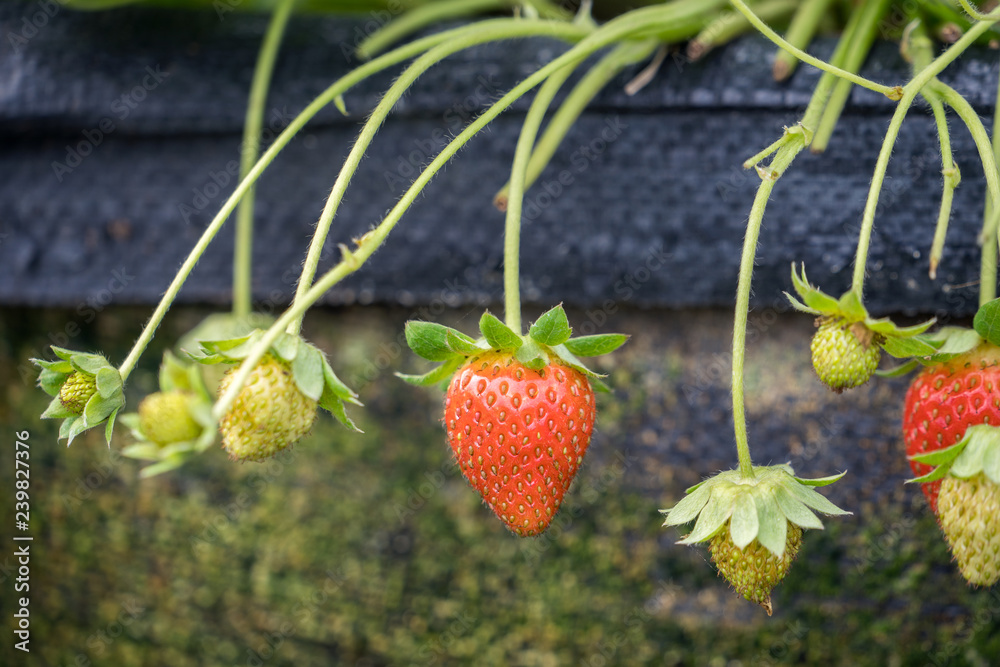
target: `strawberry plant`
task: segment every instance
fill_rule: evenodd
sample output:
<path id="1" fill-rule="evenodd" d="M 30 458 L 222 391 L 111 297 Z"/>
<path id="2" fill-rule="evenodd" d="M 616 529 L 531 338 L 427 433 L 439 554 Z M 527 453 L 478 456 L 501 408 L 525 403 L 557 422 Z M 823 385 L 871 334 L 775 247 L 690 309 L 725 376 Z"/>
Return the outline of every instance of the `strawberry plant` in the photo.
<path id="1" fill-rule="evenodd" d="M 510 532 L 519 537 L 539 536 L 549 528 L 572 487 L 600 423 L 599 393 L 609 388 L 581 359 L 612 353 L 628 336 L 606 333 L 575 337 L 562 305 L 549 308 L 525 331 L 522 325 L 520 258 L 525 193 L 538 178 L 587 104 L 618 75 L 646 63 L 627 88 L 633 92 L 652 79 L 671 46 L 684 43 L 692 60 L 741 33 L 757 31 L 778 45 L 774 77 L 787 78 L 800 62 L 823 71 L 800 121 L 742 164 L 761 178 L 747 222 L 737 284 L 732 342 L 731 393 L 736 465 L 693 486 L 664 513 L 666 526 L 691 528 L 678 542 L 687 546 L 707 542 L 716 570 L 744 597 L 772 613 L 771 591 L 787 576 L 809 530 L 823 529 L 820 517 L 850 514 L 817 492 L 847 473 L 800 478 L 788 464 L 757 465 L 751 456 L 744 379 L 753 272 L 764 212 L 778 182 L 803 151 L 823 152 L 854 85 L 879 93 L 896 104 L 879 152 L 860 225 L 851 288 L 836 298 L 809 283 L 803 266 L 791 276 L 793 308 L 817 318 L 811 360 L 819 380 L 838 393 L 864 384 L 876 375 L 904 374 L 924 364 L 907 397 L 903 420 L 908 455 L 967 581 L 990 586 L 1000 578 L 996 509 L 1000 474 L 997 355 L 1000 309 L 996 298 L 1000 174 L 989 134 L 966 98 L 936 77 L 975 43 L 994 39 L 1000 8 L 984 15 L 968 3 L 812 0 L 750 3 L 740 0 L 674 0 L 631 10 L 598 24 L 584 1 L 575 13 L 546 0 L 482 3 L 485 8 L 516 6 L 517 17 L 487 18 L 424 35 L 392 48 L 401 38 L 444 19 L 469 16 L 471 4 L 450 2 L 420 4 L 359 45 L 367 61 L 323 91 L 259 156 L 263 106 L 273 65 L 294 2 L 279 0 L 263 43 L 248 105 L 240 182 L 205 230 L 172 281 L 132 349 L 118 367 L 101 355 L 54 347 L 55 361 L 38 360 L 40 387 L 54 398 L 42 417 L 64 419 L 59 435 L 70 443 L 85 430 L 103 426 L 109 445 L 124 401 L 124 387 L 195 265 L 233 212 L 237 211 L 232 312 L 213 315 L 183 339 L 162 363 L 159 389 L 121 418 L 136 440 L 124 453 L 151 463 L 143 475 L 165 474 L 218 445 L 235 461 L 260 462 L 287 451 L 309 433 L 323 408 L 348 429 L 358 430 L 346 406 L 362 407 L 357 393 L 339 379 L 325 352 L 300 337 L 304 317 L 329 290 L 360 269 L 385 242 L 430 181 L 463 146 L 518 100 L 534 92 L 515 147 L 508 183 L 500 184 L 494 202 L 505 215 L 503 250 L 503 320 L 485 311 L 473 336 L 434 322 L 410 321 L 404 338 L 417 356 L 440 365 L 421 374 L 398 374 L 409 384 L 442 388 L 443 436 L 463 476 Z M 931 332 L 934 320 L 904 327 L 870 313 L 864 301 L 868 254 L 887 168 L 903 122 L 918 96 L 925 100 L 936 122 L 942 158 L 942 195 L 929 267 L 932 278 L 942 255 L 958 172 L 951 154 L 947 109 L 965 125 L 976 143 L 988 186 L 980 275 L 980 306 L 975 330 L 947 326 Z M 339 208 L 380 127 L 419 76 L 450 56 L 475 46 L 542 36 L 564 41 L 566 49 L 530 73 L 465 126 L 431 159 L 385 216 L 358 238 L 339 240 L 340 260 L 320 274 L 320 264 Z M 408 62 L 370 113 L 342 165 L 309 242 L 293 302 L 274 320 L 254 316 L 250 290 L 254 183 L 317 113 L 331 104 L 346 113 L 346 96 L 359 81 Z M 878 83 L 857 74 L 878 33 L 898 11 L 907 19 L 883 35 L 895 38 L 913 73 L 907 82 Z M 825 19 L 841 27 L 838 45 L 827 61 L 805 50 Z M 895 370 L 878 372 L 883 353 L 905 361 Z M 955 37 L 939 47 L 931 37 L 946 33 Z M 221 363 L 228 368 L 219 378 L 210 368 Z M 840 26 L 837 7 L 847 15 Z"/>

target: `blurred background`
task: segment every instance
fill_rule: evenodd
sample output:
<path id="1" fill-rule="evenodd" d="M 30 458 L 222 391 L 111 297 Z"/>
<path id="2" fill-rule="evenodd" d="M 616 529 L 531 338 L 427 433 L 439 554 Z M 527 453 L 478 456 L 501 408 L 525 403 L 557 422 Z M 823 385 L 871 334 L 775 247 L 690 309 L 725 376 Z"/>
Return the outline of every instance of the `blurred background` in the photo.
<path id="1" fill-rule="evenodd" d="M 403 347 L 403 323 L 419 316 L 472 332 L 484 307 L 500 311 L 502 215 L 491 208 L 492 193 L 505 181 L 524 104 L 489 127 L 428 190 L 373 261 L 306 318 L 304 332 L 366 404 L 350 412 L 365 434 L 351 434 L 325 416 L 291 452 L 263 464 L 235 464 L 216 448 L 171 474 L 140 480 L 140 463 L 119 455 L 132 439 L 120 428 L 110 448 L 92 432 L 67 447 L 57 441 L 58 424 L 37 419 L 47 403 L 28 361 L 56 344 L 123 359 L 177 267 L 233 184 L 219 182 L 238 153 L 245 96 L 266 17 L 250 13 L 131 8 L 81 14 L 61 5 L 17 1 L 0 10 L 0 247 L 0 418 L 4 442 L 0 613 L 5 631 L 0 663 L 14 665 L 518 665 L 995 665 L 1000 655 L 1000 596 L 966 587 L 918 488 L 911 487 L 899 429 L 906 379 L 880 380 L 838 397 L 819 384 L 809 362 L 810 317 L 792 314 L 783 297 L 791 261 L 805 260 L 811 277 L 833 294 L 847 288 L 860 209 L 891 105 L 858 92 L 826 156 L 805 156 L 780 183 L 766 221 L 749 330 L 746 382 L 751 444 L 757 463 L 789 462 L 806 478 L 849 471 L 823 494 L 854 513 L 806 534 L 798 560 L 774 594 L 774 617 L 739 598 L 716 576 L 705 549 L 676 546 L 682 532 L 661 527 L 661 514 L 703 477 L 736 464 L 729 393 L 732 302 L 742 230 L 756 184 L 738 166 L 799 116 L 816 78 L 806 67 L 780 87 L 769 80 L 773 47 L 756 38 L 741 39 L 700 63 L 670 63 L 649 88 L 631 99 L 620 91 L 631 70 L 599 97 L 568 138 L 534 193 L 523 237 L 526 322 L 563 300 L 577 332 L 628 332 L 631 342 L 595 366 L 609 376 L 588 458 L 547 534 L 523 541 L 507 534 L 453 466 L 440 421 L 442 392 L 406 386 L 392 374 L 427 370 Z M 869 299 L 874 311 L 908 322 L 926 314 L 963 325 L 973 309 L 983 182 L 970 140 L 956 132 L 955 151 L 963 170 L 948 250 L 936 283 L 927 279 L 926 262 L 941 180 L 932 119 L 919 108 L 903 128 L 873 246 Z M 350 191 L 330 246 L 367 229 L 399 195 L 395 178 L 411 176 L 450 131 L 563 47 L 554 41 L 536 40 L 476 50 L 431 73 L 395 110 Z M 259 190 L 254 295 L 262 312 L 279 310 L 290 298 L 312 224 L 351 141 L 391 73 L 346 96 L 350 115 L 322 114 L 265 175 Z M 349 49 L 380 15 L 363 8 L 360 16 L 295 18 L 277 67 L 267 120 L 279 129 L 330 81 L 357 64 Z M 161 354 L 207 315 L 228 308 L 232 235 L 224 232 L 193 275 L 126 388 L 130 407 L 154 390 Z M 27 430 L 31 456 L 31 654 L 14 650 L 13 441 Z M 983 48 L 947 75 L 987 115 L 995 97 L 995 55 Z M 868 67 L 883 80 L 906 78 L 893 44 L 881 44 Z M 578 170 L 573 155 L 616 126 L 621 130 Z M 569 168 L 575 182 L 545 203 L 544 181 Z M 39 13 L 49 17 L 24 44 L 12 39 Z M 69 163 L 84 142 L 93 146 L 78 164 Z"/>

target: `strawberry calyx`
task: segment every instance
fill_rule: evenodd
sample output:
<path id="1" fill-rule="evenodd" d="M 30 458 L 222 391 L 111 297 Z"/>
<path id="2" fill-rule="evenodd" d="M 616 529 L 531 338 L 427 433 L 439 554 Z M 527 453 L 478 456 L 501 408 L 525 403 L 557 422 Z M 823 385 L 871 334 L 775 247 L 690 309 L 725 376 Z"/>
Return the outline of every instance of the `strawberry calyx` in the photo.
<path id="1" fill-rule="evenodd" d="M 845 515 L 851 513 L 839 508 L 814 489 L 838 481 L 846 473 L 818 479 L 804 479 L 795 476 L 791 466 L 784 464 L 771 466 L 753 466 L 754 477 L 745 477 L 737 470 L 723 471 L 688 489 L 684 498 L 669 510 L 660 510 L 666 517 L 663 526 L 678 526 L 694 522 L 691 532 L 677 543 L 691 545 L 712 540 L 711 551 L 719 573 L 727 579 L 743 597 L 760 605 L 771 615 L 770 591 L 785 576 L 798 549 L 802 529 L 822 529 L 823 525 L 816 512 L 827 515 Z"/>
<path id="2" fill-rule="evenodd" d="M 346 404 L 361 406 L 358 395 L 337 377 L 325 355 L 321 350 L 298 336 L 282 332 L 268 349 L 268 353 L 288 366 L 297 389 L 307 398 L 318 403 L 318 407 L 327 410 L 344 426 L 356 432 L 362 432 L 346 413 Z M 202 364 L 237 364 L 249 356 L 265 332 L 259 328 L 247 335 L 221 340 L 199 340 L 200 352 L 186 353 L 194 360 Z"/>
<path id="3" fill-rule="evenodd" d="M 136 442 L 124 448 L 121 453 L 128 458 L 154 462 L 140 471 L 140 477 L 150 477 L 178 468 L 192 458 L 208 449 L 217 439 L 211 415 L 213 400 L 198 365 L 185 362 L 167 350 L 164 355 L 159 372 L 159 391 L 145 397 L 136 412 L 126 413 L 121 416 L 122 423 L 128 428 Z"/>
<path id="4" fill-rule="evenodd" d="M 982 473 L 995 484 L 1000 484 L 1000 427 L 987 424 L 980 424 L 967 427 L 965 434 L 959 442 L 951 446 L 933 451 L 921 453 L 908 457 L 910 460 L 927 465 L 935 466 L 932 471 L 922 476 L 907 480 L 907 483 L 927 483 L 936 481 L 948 476 L 967 479 Z"/>
<path id="5" fill-rule="evenodd" d="M 475 339 L 461 332 L 437 323 L 421 321 L 408 321 L 405 328 L 407 342 L 412 351 L 426 360 L 441 364 L 423 375 L 396 374 L 405 381 L 421 387 L 444 383 L 469 359 L 489 352 L 508 353 L 528 368 L 539 370 L 553 363 L 559 363 L 579 371 L 589 378 L 597 391 L 609 391 L 600 378 L 604 377 L 585 366 L 580 357 L 598 356 L 612 352 L 627 341 L 628 336 L 621 334 L 602 334 L 574 337 L 565 312 L 560 304 L 544 313 L 532 324 L 527 335 L 517 333 L 488 311 L 484 312 L 479 323 L 481 337 Z"/>
<path id="6" fill-rule="evenodd" d="M 881 355 L 880 348 L 895 356 L 899 356 L 906 349 L 906 342 L 925 332 L 937 320 L 933 319 L 914 326 L 900 327 L 887 318 L 872 318 L 865 307 L 859 294 L 853 288 L 837 299 L 809 284 L 803 264 L 799 273 L 792 265 L 792 285 L 802 301 L 785 292 L 791 304 L 797 310 L 817 316 L 818 331 L 812 343 L 813 364 L 820 378 L 836 392 L 865 383 L 876 370 Z"/>
<path id="7" fill-rule="evenodd" d="M 101 355 L 74 351 L 54 346 L 50 347 L 58 358 L 54 361 L 31 359 L 32 363 L 41 368 L 38 380 L 39 387 L 54 398 L 40 417 L 47 419 L 63 419 L 58 438 L 67 438 L 67 447 L 81 432 L 105 423 L 105 437 L 109 446 L 117 414 L 124 405 L 123 382 L 120 372 Z"/>

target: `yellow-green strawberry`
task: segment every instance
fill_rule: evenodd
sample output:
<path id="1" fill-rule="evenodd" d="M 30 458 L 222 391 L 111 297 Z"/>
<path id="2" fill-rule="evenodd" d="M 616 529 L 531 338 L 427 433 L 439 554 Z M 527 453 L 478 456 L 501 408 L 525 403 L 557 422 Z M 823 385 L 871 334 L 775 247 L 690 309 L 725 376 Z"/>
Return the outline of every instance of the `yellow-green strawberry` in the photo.
<path id="1" fill-rule="evenodd" d="M 963 576 L 970 584 L 981 586 L 991 586 L 1000 580 L 1000 487 L 981 472 L 966 479 L 948 475 L 943 478 L 938 499 L 938 519 Z"/>
<path id="2" fill-rule="evenodd" d="M 258 461 L 266 459 L 291 446 L 309 432 L 316 417 L 318 402 L 304 395 L 296 384 L 289 364 L 268 353 L 261 360 L 251 373 L 228 413 L 220 420 L 220 431 L 223 436 L 223 447 L 233 459 Z M 234 367 L 226 373 L 219 387 L 219 396 L 225 394 L 238 368 Z"/>
<path id="3" fill-rule="evenodd" d="M 76 415 L 82 415 L 86 404 L 97 391 L 96 382 L 96 376 L 82 371 L 73 371 L 66 378 L 59 392 L 59 400 L 66 409 Z"/>
<path id="4" fill-rule="evenodd" d="M 773 588 L 786 576 L 800 548 L 802 537 L 802 530 L 792 522 L 788 523 L 784 553 L 779 557 L 766 548 L 756 538 L 742 549 L 733 542 L 728 521 L 710 543 L 710 553 L 719 573 L 747 600 L 757 603 L 771 616 L 772 610 L 770 594 Z"/>
<path id="5" fill-rule="evenodd" d="M 860 322 L 850 323 L 842 318 L 821 318 L 819 329 L 814 336 L 811 344 L 812 362 L 815 370 L 821 381 L 833 390 L 839 393 L 846 389 L 857 387 L 868 381 L 878 366 L 881 354 L 879 335 L 868 329 Z"/>
<path id="6" fill-rule="evenodd" d="M 174 390 L 175 391 L 158 392 L 148 395 L 140 404 L 138 408 L 140 429 L 147 439 L 160 445 L 195 440 L 202 432 L 202 426 L 197 423 L 191 415 L 190 410 L 194 397 L 189 392 Z"/>

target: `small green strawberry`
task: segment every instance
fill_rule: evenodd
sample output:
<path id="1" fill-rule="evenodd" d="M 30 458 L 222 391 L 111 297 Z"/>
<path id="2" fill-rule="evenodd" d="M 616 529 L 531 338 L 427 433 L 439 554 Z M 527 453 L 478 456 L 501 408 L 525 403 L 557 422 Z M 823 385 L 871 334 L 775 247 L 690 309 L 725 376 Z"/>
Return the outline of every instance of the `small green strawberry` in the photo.
<path id="1" fill-rule="evenodd" d="M 317 412 L 318 402 L 304 395 L 295 384 L 290 366 L 272 355 L 265 355 L 251 373 L 229 412 L 221 419 L 219 427 L 223 437 L 223 446 L 232 459 L 258 461 L 271 457 L 293 445 L 311 430 Z M 226 373 L 219 387 L 219 395 L 226 393 L 238 368 L 233 368 Z"/>
<path id="2" fill-rule="evenodd" d="M 729 581 L 741 596 L 760 605 L 770 616 L 772 612 L 771 591 L 785 577 L 800 547 L 803 528 L 822 529 L 822 523 L 813 511 L 829 515 L 848 515 L 812 488 L 832 484 L 845 474 L 810 480 L 797 478 L 789 465 L 753 466 L 753 477 L 747 477 L 737 470 L 722 472 L 687 490 L 687 495 L 670 510 L 660 510 L 666 517 L 664 525 L 679 526 L 694 521 L 694 528 L 678 543 L 691 545 L 710 540 L 710 552 L 719 574 Z"/>
<path id="3" fill-rule="evenodd" d="M 41 368 L 38 379 L 39 386 L 53 398 L 41 417 L 47 419 L 63 419 L 59 433 L 59 439 L 66 438 L 69 446 L 82 431 L 104 424 L 106 439 L 109 445 L 118 412 L 124 406 L 123 383 L 120 372 L 101 355 L 74 351 L 53 346 L 52 350 L 59 359 L 55 361 L 32 359 L 33 363 Z"/>
<path id="4" fill-rule="evenodd" d="M 74 371 L 67 377 L 60 390 L 58 396 L 61 403 L 67 410 L 75 415 L 82 415 L 85 407 L 90 398 L 96 393 L 96 377 L 92 374 L 82 371 Z"/>
<path id="5" fill-rule="evenodd" d="M 981 473 L 967 479 L 948 476 L 942 480 L 938 501 L 938 515 L 941 527 L 964 578 L 971 584 L 981 586 L 991 586 L 1000 580 L 1000 487 Z"/>
<path id="6" fill-rule="evenodd" d="M 597 356 L 615 350 L 628 338 L 618 333 L 573 338 L 563 307 L 557 305 L 535 320 L 527 335 L 520 335 L 487 311 L 480 320 L 480 340 L 438 324 L 415 321 L 406 323 L 407 343 L 417 355 L 443 364 L 423 376 L 399 375 L 405 381 L 423 386 L 447 383 L 444 418 L 447 440 L 463 475 L 493 512 L 511 532 L 521 537 L 539 535 L 547 529 L 559 508 L 587 452 L 596 416 L 594 389 L 605 389 L 598 376 L 581 364 L 578 356 Z"/>
<path id="7" fill-rule="evenodd" d="M 802 302 L 786 293 L 786 297 L 797 310 L 818 316 L 819 329 L 812 339 L 811 348 L 813 365 L 821 381 L 836 393 L 862 385 L 868 381 L 878 366 L 883 346 L 921 334 L 933 324 L 934 320 L 910 327 L 898 327 L 886 318 L 876 319 L 870 317 L 858 294 L 852 290 L 835 299 L 809 284 L 803 266 L 800 275 L 792 267 L 792 282 Z"/>
<path id="8" fill-rule="evenodd" d="M 196 398 L 188 392 L 176 390 L 165 392 L 158 392 L 148 395 L 140 404 L 138 408 L 140 428 L 149 440 L 160 445 L 193 440 L 197 439 L 202 433 L 202 427 L 192 416 L 190 410 Z"/>
<path id="9" fill-rule="evenodd" d="M 814 369 L 822 382 L 837 392 L 862 385 L 869 380 L 876 369 L 880 359 L 880 335 L 869 330 L 860 322 L 849 323 L 846 319 L 828 317 L 819 319 L 819 329 L 812 339 L 811 350 Z"/>
<path id="10" fill-rule="evenodd" d="M 226 413 L 218 416 L 219 430 L 223 437 L 223 447 L 235 461 L 263 461 L 292 446 L 312 428 L 319 407 L 328 410 L 347 427 L 360 432 L 346 414 L 345 403 L 360 404 L 355 393 L 338 379 L 322 351 L 297 336 L 281 333 L 249 373 Z M 244 360 L 257 348 L 265 332 L 258 330 L 239 338 L 217 341 L 201 341 L 202 354 L 191 356 L 202 364 L 236 363 Z M 218 392 L 220 398 L 231 393 L 234 381 L 241 372 L 243 363 L 230 369 L 222 378 Z"/>
<path id="11" fill-rule="evenodd" d="M 730 582 L 739 594 L 749 601 L 759 604 L 770 617 L 772 613 L 771 592 L 776 585 L 782 581 L 790 569 L 801 545 L 802 531 L 797 525 L 789 522 L 784 552 L 781 556 L 775 555 L 755 539 L 741 550 L 734 542 L 727 522 L 710 542 L 710 553 L 720 575 Z"/>
<path id="12" fill-rule="evenodd" d="M 963 438 L 956 445 L 916 455 L 910 458 L 918 463 L 936 466 L 931 473 L 909 481 L 925 483 L 941 480 L 937 503 L 937 516 L 952 553 L 964 578 L 972 585 L 991 586 L 1000 580 L 1000 427 L 986 424 L 968 426 Z"/>

